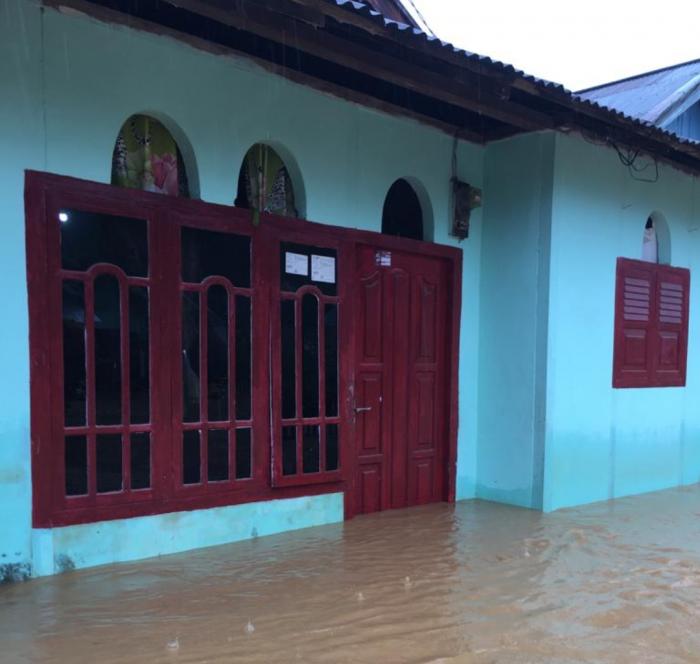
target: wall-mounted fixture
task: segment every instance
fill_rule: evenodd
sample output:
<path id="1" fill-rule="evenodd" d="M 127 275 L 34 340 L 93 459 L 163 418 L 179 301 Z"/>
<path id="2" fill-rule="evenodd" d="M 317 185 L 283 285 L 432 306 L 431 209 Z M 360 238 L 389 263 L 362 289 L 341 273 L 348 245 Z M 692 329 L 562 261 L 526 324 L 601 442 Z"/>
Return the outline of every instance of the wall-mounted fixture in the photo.
<path id="1" fill-rule="evenodd" d="M 480 207 L 482 203 L 482 191 L 479 189 L 457 179 L 453 177 L 452 181 L 454 201 L 454 208 L 451 234 L 461 240 L 468 238 L 469 234 L 470 215 L 472 210 Z"/>

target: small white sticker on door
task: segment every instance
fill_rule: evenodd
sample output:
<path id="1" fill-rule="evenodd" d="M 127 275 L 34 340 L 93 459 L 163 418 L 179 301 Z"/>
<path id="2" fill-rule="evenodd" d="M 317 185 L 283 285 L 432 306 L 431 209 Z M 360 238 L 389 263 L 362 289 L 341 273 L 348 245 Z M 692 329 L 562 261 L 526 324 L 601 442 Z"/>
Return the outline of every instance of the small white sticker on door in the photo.
<path id="1" fill-rule="evenodd" d="M 308 275 L 308 256 L 290 252 L 285 252 L 285 273 L 299 275 Z"/>
<path id="2" fill-rule="evenodd" d="M 390 251 L 377 251 L 375 256 L 377 265 L 382 266 L 390 267 L 392 263 L 392 257 Z"/>
<path id="3" fill-rule="evenodd" d="M 326 283 L 335 283 L 335 258 L 326 256 L 311 255 L 311 279 L 314 281 Z"/>

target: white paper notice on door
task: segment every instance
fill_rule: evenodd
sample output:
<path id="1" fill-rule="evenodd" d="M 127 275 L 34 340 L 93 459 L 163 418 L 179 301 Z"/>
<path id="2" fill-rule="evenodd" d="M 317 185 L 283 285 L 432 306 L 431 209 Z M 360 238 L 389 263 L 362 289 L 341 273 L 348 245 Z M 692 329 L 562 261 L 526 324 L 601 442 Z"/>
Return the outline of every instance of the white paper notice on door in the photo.
<path id="1" fill-rule="evenodd" d="M 311 255 L 311 279 L 314 281 L 326 283 L 335 283 L 335 258 L 326 256 Z"/>
<path id="2" fill-rule="evenodd" d="M 301 275 L 308 276 L 308 256 L 290 252 L 285 252 L 285 272 L 289 274 Z"/>

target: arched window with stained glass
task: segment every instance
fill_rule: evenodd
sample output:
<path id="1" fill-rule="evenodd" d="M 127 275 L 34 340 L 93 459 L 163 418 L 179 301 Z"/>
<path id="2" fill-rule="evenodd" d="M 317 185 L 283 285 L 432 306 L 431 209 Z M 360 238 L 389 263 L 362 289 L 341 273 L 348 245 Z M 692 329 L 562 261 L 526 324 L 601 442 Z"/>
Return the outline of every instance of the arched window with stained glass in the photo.
<path id="1" fill-rule="evenodd" d="M 111 183 L 114 185 L 177 196 L 189 197 L 189 185 L 184 161 L 176 141 L 166 127 L 159 121 L 147 115 L 132 115 L 123 125 L 117 137 L 113 153 Z"/>
<path id="2" fill-rule="evenodd" d="M 259 143 L 252 146 L 245 155 L 239 174 L 237 194 L 235 206 L 252 209 L 255 224 L 259 221 L 259 213 L 264 212 L 281 216 L 294 217 L 299 217 L 292 181 L 287 166 L 277 152 L 272 147 Z"/>

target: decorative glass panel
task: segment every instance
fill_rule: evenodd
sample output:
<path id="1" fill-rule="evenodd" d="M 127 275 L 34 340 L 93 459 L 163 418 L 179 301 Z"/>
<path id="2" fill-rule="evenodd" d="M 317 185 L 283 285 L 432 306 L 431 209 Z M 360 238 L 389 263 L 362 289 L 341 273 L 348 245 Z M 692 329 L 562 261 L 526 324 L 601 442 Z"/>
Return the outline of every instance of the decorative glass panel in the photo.
<path id="1" fill-rule="evenodd" d="M 336 471 L 339 467 L 339 432 L 337 424 L 330 424 L 326 426 L 326 471 Z"/>
<path id="2" fill-rule="evenodd" d="M 122 440 L 121 435 L 98 435 L 96 438 L 96 461 L 97 483 L 97 492 L 101 493 L 121 491 L 123 487 L 122 470 Z"/>
<path id="3" fill-rule="evenodd" d="M 97 263 L 108 263 L 122 268 L 127 275 L 144 277 L 148 275 L 148 256 L 147 223 L 143 220 L 100 213 L 96 213 L 65 209 L 59 215 L 61 242 L 61 266 L 67 270 L 85 271 Z"/>
<path id="4" fill-rule="evenodd" d="M 191 283 L 199 283 L 210 276 L 220 276 L 229 280 L 234 286 L 246 288 L 250 287 L 251 246 L 249 237 L 207 230 L 182 227 L 182 280 Z"/>
<path id="5" fill-rule="evenodd" d="M 65 492 L 66 496 L 86 495 L 88 491 L 88 465 L 87 442 L 86 436 L 69 436 L 65 438 L 65 450 L 64 454 L 65 468 Z"/>
<path id="6" fill-rule="evenodd" d="M 208 430 L 207 458 L 207 478 L 209 482 L 225 481 L 229 479 L 229 433 L 227 429 L 221 430 Z"/>
<path id="7" fill-rule="evenodd" d="M 201 480 L 200 436 L 200 431 L 183 431 L 183 452 L 182 456 L 183 472 L 183 484 L 198 484 Z"/>
<path id="8" fill-rule="evenodd" d="M 325 352 L 325 398 L 326 416 L 330 417 L 334 417 L 338 415 L 338 308 L 336 304 L 326 304 L 324 308 L 324 328 L 325 336 L 324 340 Z"/>
<path id="9" fill-rule="evenodd" d="M 131 445 L 130 454 L 131 490 L 148 489 L 151 485 L 151 465 L 150 434 L 146 432 L 144 433 L 132 433 L 130 439 Z"/>
<path id="10" fill-rule="evenodd" d="M 297 473 L 296 431 L 296 427 L 282 427 L 282 468 L 283 475 L 293 475 Z"/>
<path id="11" fill-rule="evenodd" d="M 183 411 L 184 422 L 195 422 L 200 420 L 200 375 L 199 292 L 183 292 L 182 297 L 182 357 Z"/>
<path id="12" fill-rule="evenodd" d="M 121 363 L 120 287 L 116 278 L 109 275 L 102 275 L 94 280 L 94 318 L 95 340 L 95 373 L 96 421 L 98 425 L 119 424 L 122 420 L 122 409 L 121 390 L 122 384 Z"/>
<path id="13" fill-rule="evenodd" d="M 295 331 L 295 302 L 291 300 L 282 300 L 281 305 L 281 368 L 282 390 L 282 419 L 290 419 L 296 417 L 296 400 Z"/>
<path id="14" fill-rule="evenodd" d="M 228 420 L 229 412 L 229 350 L 228 291 L 222 286 L 216 285 L 208 289 L 207 296 L 207 321 L 208 335 L 207 349 L 208 417 L 209 421 L 223 421 Z"/>
<path id="15" fill-rule="evenodd" d="M 236 429 L 236 479 L 244 479 L 252 477 L 252 451 L 251 428 Z"/>
<path id="16" fill-rule="evenodd" d="M 62 285 L 63 297 L 63 361 L 64 383 L 64 414 L 65 426 L 80 426 L 86 424 L 86 366 L 85 343 L 85 304 L 84 287 L 82 282 L 67 280 Z"/>
<path id="17" fill-rule="evenodd" d="M 303 473 L 317 473 L 320 469 L 320 453 L 319 428 L 317 425 L 311 426 L 308 425 L 303 427 L 302 453 L 303 457 Z"/>
<path id="18" fill-rule="evenodd" d="M 149 292 L 147 288 L 131 286 L 129 290 L 129 317 L 130 391 L 131 423 L 140 424 L 150 422 L 150 400 L 149 389 L 150 382 L 149 351 Z"/>
<path id="19" fill-rule="evenodd" d="M 235 299 L 236 305 L 235 313 L 236 317 L 236 366 L 235 370 L 236 376 L 236 418 L 240 420 L 247 420 L 251 418 L 251 386 L 252 364 L 252 332 L 251 301 L 250 297 L 238 295 Z"/>
<path id="20" fill-rule="evenodd" d="M 319 355 L 318 300 L 314 295 L 308 294 L 303 297 L 301 306 L 302 312 L 302 403 L 303 417 L 317 417 L 319 413 Z"/>

